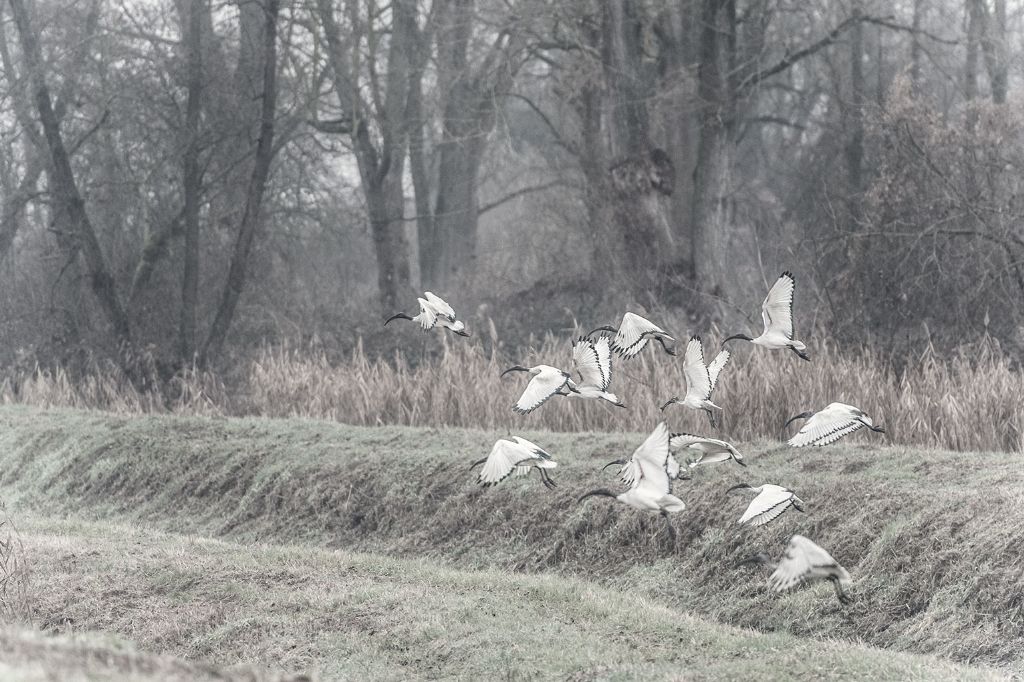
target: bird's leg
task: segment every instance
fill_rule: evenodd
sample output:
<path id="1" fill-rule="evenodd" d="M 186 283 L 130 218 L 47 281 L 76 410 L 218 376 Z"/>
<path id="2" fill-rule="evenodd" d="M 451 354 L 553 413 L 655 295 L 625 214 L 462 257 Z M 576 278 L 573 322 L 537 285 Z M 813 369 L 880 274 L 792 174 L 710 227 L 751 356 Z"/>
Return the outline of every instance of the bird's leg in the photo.
<path id="1" fill-rule="evenodd" d="M 797 356 L 806 361 L 810 361 L 809 356 L 803 351 L 799 350 L 794 346 L 788 346 Z"/>
<path id="2" fill-rule="evenodd" d="M 844 605 L 852 603 L 853 599 L 845 593 L 838 578 L 832 575 L 829 579 L 832 583 L 839 601 Z"/>
<path id="3" fill-rule="evenodd" d="M 709 419 L 710 424 L 712 428 L 717 428 L 716 418 L 712 410 L 708 409 L 704 409 Z"/>
<path id="4" fill-rule="evenodd" d="M 555 483 L 550 477 L 546 470 L 542 468 L 538 468 L 545 486 L 550 490 L 558 486 Z"/>
<path id="5" fill-rule="evenodd" d="M 670 541 L 670 551 L 674 553 L 676 545 L 676 533 L 669 516 L 668 511 L 662 510 L 660 515 L 664 518 L 667 528 Z"/>

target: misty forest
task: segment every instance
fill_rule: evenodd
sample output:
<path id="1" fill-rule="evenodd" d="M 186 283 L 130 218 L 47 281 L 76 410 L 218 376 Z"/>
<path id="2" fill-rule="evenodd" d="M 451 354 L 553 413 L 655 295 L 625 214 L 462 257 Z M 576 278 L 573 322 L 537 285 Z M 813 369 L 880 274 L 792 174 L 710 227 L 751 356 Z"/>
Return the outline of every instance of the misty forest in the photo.
<path id="1" fill-rule="evenodd" d="M 1019 571 L 1024 401 L 1024 1 L 998 0 L 0 0 L 0 657 L 15 679 L 336 679 L 670 679 L 702 671 L 704 678 L 989 679 L 1024 673 L 1024 582 Z M 566 639 L 552 651 L 552 622 Z M 509 622 L 517 649 L 500 641 Z"/>

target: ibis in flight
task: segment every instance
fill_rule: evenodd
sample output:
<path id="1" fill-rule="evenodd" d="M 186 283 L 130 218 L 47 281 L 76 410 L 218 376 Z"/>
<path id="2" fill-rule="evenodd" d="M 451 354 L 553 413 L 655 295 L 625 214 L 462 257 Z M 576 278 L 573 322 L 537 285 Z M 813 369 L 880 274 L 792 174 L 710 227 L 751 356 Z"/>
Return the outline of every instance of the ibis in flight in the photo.
<path id="1" fill-rule="evenodd" d="M 670 433 L 663 421 L 634 452 L 630 461 L 634 463 L 635 470 L 630 486 L 625 492 L 617 493 L 607 489 L 598 489 L 587 492 L 578 499 L 579 503 L 591 496 L 601 496 L 613 498 L 626 505 L 639 510 L 661 515 L 665 519 L 673 544 L 675 539 L 675 532 L 668 518 L 669 513 L 682 511 L 686 508 L 684 502 L 672 494 L 671 479 L 668 472 L 668 462 L 670 458 L 669 441 Z"/>
<path id="2" fill-rule="evenodd" d="M 789 446 L 800 447 L 808 445 L 823 446 L 834 442 L 847 435 L 865 427 L 875 432 L 886 433 L 883 427 L 874 425 L 870 417 L 861 410 L 853 406 L 837 402 L 833 402 L 819 412 L 806 411 L 793 417 L 786 422 L 784 429 L 792 422 L 799 419 L 808 419 L 801 429 L 788 442 Z"/>
<path id="3" fill-rule="evenodd" d="M 853 600 L 843 589 L 852 581 L 849 573 L 824 549 L 809 539 L 801 535 L 793 535 L 789 541 L 780 562 L 774 563 L 767 554 L 761 553 L 738 563 L 738 565 L 761 563 L 773 566 L 774 570 L 768 581 L 769 587 L 777 592 L 784 592 L 806 583 L 819 580 L 828 580 L 833 586 L 841 604 L 848 604 Z"/>
<path id="4" fill-rule="evenodd" d="M 661 345 L 665 352 L 672 356 L 676 355 L 675 346 L 675 339 L 662 329 L 648 320 L 631 312 L 626 312 L 618 328 L 608 325 L 597 328 L 589 332 L 588 336 L 600 331 L 606 331 L 616 333 L 611 348 L 624 358 L 631 358 L 638 354 L 647 344 L 651 338 L 656 339 Z"/>
<path id="5" fill-rule="evenodd" d="M 557 466 L 551 455 L 535 444 L 518 436 L 513 436 L 512 440 L 500 439 L 496 441 L 488 457 L 478 460 L 471 465 L 470 469 L 482 464 L 484 465 L 477 480 L 485 487 L 494 486 L 512 475 L 521 476 L 526 475 L 536 467 L 545 486 L 550 489 L 556 486 L 546 470 Z"/>
<path id="6" fill-rule="evenodd" d="M 516 371 L 527 372 L 533 376 L 518 401 L 513 405 L 513 410 L 521 414 L 527 414 L 541 405 L 553 396 L 560 394 L 563 388 L 567 388 L 571 392 L 579 392 L 575 385 L 569 385 L 570 376 L 567 372 L 551 366 L 542 364 L 529 368 L 517 365 L 505 370 L 500 376 Z"/>
<path id="7" fill-rule="evenodd" d="M 685 433 L 671 435 L 669 443 L 671 452 L 679 454 L 684 452 L 696 454 L 696 459 L 687 460 L 688 467 L 693 468 L 701 464 L 725 462 L 731 460 L 742 466 L 746 466 L 741 453 L 731 444 L 725 441 L 712 438 L 703 437 Z"/>
<path id="8" fill-rule="evenodd" d="M 771 288 L 762 305 L 762 314 L 764 329 L 760 336 L 752 338 L 744 334 L 736 334 L 725 339 L 722 344 L 735 339 L 745 340 L 772 350 L 788 348 L 805 360 L 809 360 L 805 345 L 794 338 L 793 311 L 793 304 L 795 281 L 792 274 L 787 271 L 782 274 Z"/>
<path id="9" fill-rule="evenodd" d="M 692 409 L 705 411 L 713 427 L 717 425 L 714 411 L 719 411 L 723 409 L 712 402 L 711 397 L 721 371 L 729 361 L 730 355 L 729 350 L 722 350 L 709 365 L 705 365 L 701 337 L 693 336 L 688 342 L 684 356 L 683 371 L 686 382 L 686 393 L 684 398 L 673 397 L 661 406 L 662 411 L 672 404 L 679 404 Z"/>
<path id="10" fill-rule="evenodd" d="M 410 316 L 402 311 L 386 319 L 385 326 L 393 320 L 398 319 L 410 320 L 418 323 L 424 331 L 438 327 L 448 329 L 461 336 L 469 337 L 470 333 L 466 331 L 464 323 L 457 319 L 454 311 L 449 304 L 431 292 L 427 291 L 424 298 L 418 298 L 420 313 L 415 316 Z"/>
<path id="11" fill-rule="evenodd" d="M 748 490 L 756 495 L 739 520 L 739 524 L 748 524 L 752 526 L 758 526 L 765 525 L 779 516 L 790 507 L 802 512 L 802 501 L 791 490 L 777 485 L 767 484 L 756 487 L 744 483 L 733 486 L 726 493 L 736 490 Z"/>
<path id="12" fill-rule="evenodd" d="M 595 341 L 583 336 L 573 343 L 573 364 L 581 380 L 578 384 L 570 378 L 565 389 L 558 390 L 561 394 L 583 399 L 604 400 L 619 407 L 625 407 L 615 394 L 608 392 L 611 383 L 612 367 L 610 344 L 608 337 L 602 336 Z"/>

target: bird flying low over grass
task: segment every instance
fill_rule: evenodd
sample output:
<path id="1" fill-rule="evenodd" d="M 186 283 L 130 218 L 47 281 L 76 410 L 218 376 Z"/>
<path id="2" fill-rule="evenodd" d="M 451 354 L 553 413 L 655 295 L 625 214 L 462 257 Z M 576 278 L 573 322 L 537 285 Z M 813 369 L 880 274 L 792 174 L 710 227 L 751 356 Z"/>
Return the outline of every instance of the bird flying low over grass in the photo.
<path id="1" fill-rule="evenodd" d="M 684 433 L 672 434 L 669 441 L 670 451 L 675 454 L 695 454 L 697 459 L 687 460 L 688 467 L 693 468 L 701 464 L 725 462 L 731 460 L 742 466 L 746 466 L 741 453 L 731 444 L 725 441 Z"/>
<path id="2" fill-rule="evenodd" d="M 608 331 L 616 334 L 610 348 L 624 358 L 631 358 L 638 354 L 647 344 L 651 338 L 655 338 L 669 355 L 676 355 L 675 346 L 676 340 L 661 328 L 644 318 L 626 311 L 618 328 L 609 325 L 598 327 L 588 333 L 588 337 L 599 331 Z"/>
<path id="3" fill-rule="evenodd" d="M 782 274 L 771 288 L 762 305 L 762 314 L 764 329 L 760 336 L 752 338 L 744 334 L 737 334 L 724 339 L 723 344 L 735 339 L 745 340 L 771 350 L 788 348 L 805 360 L 809 360 L 805 345 L 794 338 L 793 311 L 793 303 L 795 287 L 795 280 L 792 274 L 787 271 Z"/>
<path id="4" fill-rule="evenodd" d="M 469 337 L 470 333 L 466 331 L 464 323 L 457 319 L 454 311 L 449 304 L 431 292 L 427 291 L 424 298 L 418 298 L 420 313 L 413 317 L 403 312 L 397 313 L 386 320 L 385 325 L 396 319 L 402 319 L 417 322 L 424 331 L 438 327 L 448 329 L 461 336 Z"/>
<path id="5" fill-rule="evenodd" d="M 807 445 L 822 446 L 830 444 L 849 434 L 866 427 L 875 432 L 886 433 L 882 426 L 875 426 L 871 418 L 858 408 L 843 403 L 833 402 L 819 412 L 807 411 L 790 418 L 783 427 L 784 430 L 792 422 L 799 419 L 809 419 L 797 433 L 787 441 L 788 445 L 795 447 L 802 447 Z"/>
<path id="6" fill-rule="evenodd" d="M 744 483 L 733 486 L 726 493 L 736 490 L 748 490 L 757 494 L 751 502 L 739 520 L 738 524 L 748 524 L 752 526 L 761 526 L 769 523 L 791 507 L 802 512 L 802 501 L 791 490 L 777 485 L 767 484 L 758 487 L 754 487 Z"/>
<path id="7" fill-rule="evenodd" d="M 501 374 L 502 378 L 506 373 L 519 371 L 531 374 L 532 378 L 520 398 L 513 406 L 513 410 L 521 414 L 526 414 L 537 408 L 553 396 L 560 394 L 563 388 L 567 388 L 571 392 L 578 392 L 574 385 L 569 385 L 570 375 L 562 370 L 548 365 L 539 365 L 529 368 L 518 365 L 505 369 Z"/>
<path id="8" fill-rule="evenodd" d="M 738 563 L 737 566 L 752 564 L 766 564 L 774 566 L 774 571 L 768 581 L 769 587 L 777 592 L 784 592 L 806 583 L 818 580 L 828 580 L 833 586 L 841 604 L 849 604 L 853 599 L 843 590 L 851 581 L 850 575 L 828 552 L 812 541 L 802 535 L 794 535 L 789 541 L 782 558 L 778 563 L 773 563 L 767 554 L 761 553 Z"/>
<path id="9" fill-rule="evenodd" d="M 531 469 L 536 468 L 545 486 L 550 489 L 557 486 L 545 470 L 558 467 L 552 456 L 535 444 L 518 436 L 513 436 L 512 440 L 500 439 L 496 441 L 488 457 L 478 460 L 471 465 L 470 469 L 482 464 L 484 465 L 478 477 L 478 482 L 485 487 L 494 486 L 512 475 L 521 476 L 527 475 Z"/>
<path id="10" fill-rule="evenodd" d="M 717 425 L 714 411 L 719 411 L 723 409 L 712 402 L 711 397 L 721 371 L 730 360 L 730 351 L 722 350 L 709 365 L 705 365 L 701 337 L 693 336 L 688 343 L 685 351 L 683 369 L 686 385 L 686 394 L 682 400 L 674 396 L 661 406 L 662 411 L 672 404 L 680 404 L 691 409 L 705 411 L 713 427 Z"/>
<path id="11" fill-rule="evenodd" d="M 675 532 L 668 519 L 668 514 L 685 510 L 685 502 L 672 494 L 671 480 L 668 469 L 671 456 L 669 449 L 669 432 L 665 423 L 660 423 L 641 445 L 633 453 L 628 465 L 633 467 L 630 487 L 625 492 L 617 493 L 607 489 L 598 489 L 587 492 L 579 498 L 578 503 L 591 496 L 601 496 L 614 498 L 626 505 L 634 508 L 663 516 L 668 526 L 669 534 L 674 544 Z"/>
<path id="12" fill-rule="evenodd" d="M 612 376 L 612 362 L 609 338 L 603 336 L 594 341 L 582 336 L 573 343 L 573 358 L 574 366 L 580 378 L 580 382 L 576 383 L 570 378 L 565 389 L 558 391 L 563 395 L 584 399 L 604 400 L 619 407 L 625 407 L 615 394 L 608 392 Z"/>

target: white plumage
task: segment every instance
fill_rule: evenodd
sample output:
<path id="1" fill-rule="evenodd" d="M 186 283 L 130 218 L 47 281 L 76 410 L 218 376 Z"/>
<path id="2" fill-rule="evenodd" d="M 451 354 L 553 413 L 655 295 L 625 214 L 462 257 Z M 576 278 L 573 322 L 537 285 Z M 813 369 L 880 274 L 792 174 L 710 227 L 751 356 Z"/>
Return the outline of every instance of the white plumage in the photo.
<path id="1" fill-rule="evenodd" d="M 590 332 L 588 337 L 598 331 L 607 331 L 615 333 L 615 338 L 610 348 L 624 358 L 631 358 L 638 354 L 647 344 L 652 337 L 657 340 L 668 354 L 675 355 L 675 339 L 664 330 L 648 320 L 631 312 L 626 312 L 618 328 L 607 326 L 599 327 Z"/>
<path id="2" fill-rule="evenodd" d="M 636 509 L 662 515 L 667 519 L 669 513 L 683 511 L 686 503 L 672 494 L 671 481 L 668 469 L 670 456 L 669 447 L 669 430 L 662 422 L 634 452 L 630 460 L 633 470 L 631 487 L 622 493 L 616 493 L 606 489 L 593 490 L 580 497 L 579 502 L 590 496 L 601 496 L 612 497 L 623 503 Z M 668 528 L 674 540 L 674 531 L 669 523 Z"/>
<path id="3" fill-rule="evenodd" d="M 692 468 L 702 464 L 725 462 L 731 460 L 742 466 L 746 466 L 741 453 L 731 444 L 726 441 L 683 433 L 671 435 L 669 443 L 671 452 L 678 454 L 694 454 L 696 459 L 686 461 L 688 467 Z"/>
<path id="4" fill-rule="evenodd" d="M 722 350 L 709 365 L 705 365 L 702 342 L 700 336 L 692 336 L 685 350 L 683 370 L 687 388 L 685 396 L 682 400 L 674 396 L 661 406 L 662 411 L 672 404 L 677 403 L 694 410 L 702 410 L 706 412 L 712 425 L 716 426 L 715 412 L 723 409 L 712 402 L 711 397 L 721 371 L 730 360 L 730 351 Z"/>
<path id="5" fill-rule="evenodd" d="M 756 493 L 756 497 L 750 503 L 738 522 L 740 524 L 748 524 L 752 526 L 760 526 L 769 523 L 791 507 L 801 511 L 803 502 L 790 490 L 777 485 L 767 484 L 757 487 L 753 487 L 747 484 L 740 484 L 730 488 L 728 492 L 739 489 L 748 490 Z"/>
<path id="6" fill-rule="evenodd" d="M 454 311 L 451 306 L 442 299 L 431 292 L 427 291 L 424 298 L 417 298 L 420 308 L 420 313 L 415 316 L 410 316 L 403 312 L 397 313 L 386 320 L 385 326 L 394 319 L 402 319 L 414 321 L 425 331 L 438 327 L 448 329 L 461 336 L 470 336 L 463 322 L 457 319 Z"/>
<path id="7" fill-rule="evenodd" d="M 484 464 L 477 481 L 485 487 L 493 486 L 512 475 L 518 476 L 527 475 L 532 468 L 537 468 L 546 487 L 551 488 L 556 486 L 547 473 L 545 469 L 554 468 L 558 465 L 548 453 L 534 443 L 518 436 L 513 436 L 512 440 L 500 439 L 496 441 L 488 457 L 473 463 L 470 468 Z"/>
<path id="8" fill-rule="evenodd" d="M 801 429 L 788 442 L 789 446 L 800 447 L 809 445 L 822 446 L 830 444 L 849 434 L 867 426 L 872 431 L 884 433 L 884 428 L 874 425 L 870 417 L 857 407 L 837 402 L 833 402 L 821 411 L 801 413 L 788 420 L 783 428 L 798 419 L 808 419 Z"/>
<path id="9" fill-rule="evenodd" d="M 581 379 L 579 383 L 569 380 L 567 385 L 570 390 L 564 392 L 570 397 L 589 399 L 604 400 L 620 407 L 625 407 L 615 394 L 609 392 L 612 375 L 612 362 L 609 338 L 602 336 L 595 340 L 581 337 L 573 343 L 573 364 Z"/>
<path id="10" fill-rule="evenodd" d="M 805 351 L 807 346 L 795 339 L 793 319 L 793 304 L 795 288 L 795 280 L 792 274 L 787 271 L 782 274 L 771 288 L 762 305 L 762 316 L 764 327 L 762 334 L 755 339 L 743 334 L 731 335 L 723 343 L 736 339 L 745 340 L 772 350 L 788 348 L 805 360 L 810 360 Z"/>
<path id="11" fill-rule="evenodd" d="M 571 376 L 562 370 L 548 365 L 539 365 L 529 368 L 516 365 L 504 371 L 501 376 L 514 371 L 527 372 L 533 376 L 519 399 L 513 406 L 513 410 L 521 414 L 529 413 L 560 392 L 563 387 L 567 387 L 569 391 L 575 392 L 577 389 L 568 384 Z"/>

